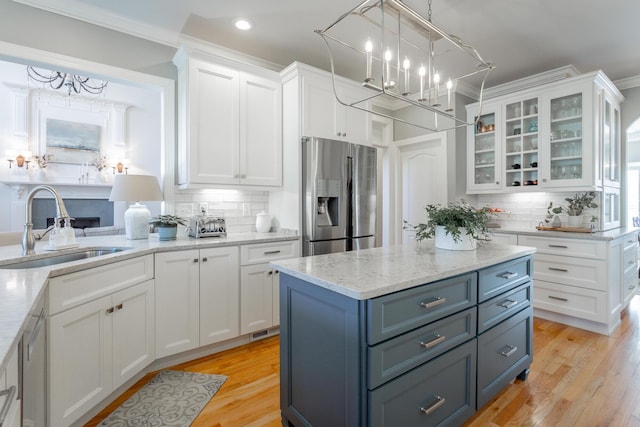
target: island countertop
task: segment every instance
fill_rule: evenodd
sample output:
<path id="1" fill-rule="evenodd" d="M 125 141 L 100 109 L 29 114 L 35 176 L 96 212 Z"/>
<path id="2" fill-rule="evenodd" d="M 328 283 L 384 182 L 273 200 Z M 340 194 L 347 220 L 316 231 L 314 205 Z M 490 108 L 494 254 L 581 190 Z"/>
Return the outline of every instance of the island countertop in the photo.
<path id="1" fill-rule="evenodd" d="M 271 262 L 271 266 L 282 272 L 316 285 L 358 300 L 369 299 L 423 284 L 469 272 L 534 253 L 536 249 L 532 247 L 516 246 L 491 243 L 472 251 L 452 251 L 435 248 L 432 241 L 354 251 Z"/>

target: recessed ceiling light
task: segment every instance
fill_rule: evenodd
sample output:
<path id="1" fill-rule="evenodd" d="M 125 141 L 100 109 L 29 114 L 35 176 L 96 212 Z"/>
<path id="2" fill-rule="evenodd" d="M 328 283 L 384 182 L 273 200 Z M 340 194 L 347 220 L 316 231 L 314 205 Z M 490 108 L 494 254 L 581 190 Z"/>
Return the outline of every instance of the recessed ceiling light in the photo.
<path id="1" fill-rule="evenodd" d="M 250 20 L 243 18 L 238 18 L 234 20 L 234 24 L 237 29 L 245 31 L 252 29 L 253 25 L 253 24 Z"/>

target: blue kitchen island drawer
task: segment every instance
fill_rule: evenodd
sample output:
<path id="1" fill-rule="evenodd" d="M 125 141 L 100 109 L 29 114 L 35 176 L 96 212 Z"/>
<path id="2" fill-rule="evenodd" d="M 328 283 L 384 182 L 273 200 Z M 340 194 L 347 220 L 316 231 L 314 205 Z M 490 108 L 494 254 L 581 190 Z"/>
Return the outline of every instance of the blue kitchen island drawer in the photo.
<path id="1" fill-rule="evenodd" d="M 500 295 L 479 305 L 478 314 L 478 334 L 482 333 L 526 307 L 532 304 L 532 282 L 526 282 L 526 283 Z"/>
<path id="2" fill-rule="evenodd" d="M 532 257 L 524 257 L 488 268 L 479 271 L 478 286 L 478 301 L 483 302 L 524 283 L 531 280 L 533 275 L 532 266 Z"/>

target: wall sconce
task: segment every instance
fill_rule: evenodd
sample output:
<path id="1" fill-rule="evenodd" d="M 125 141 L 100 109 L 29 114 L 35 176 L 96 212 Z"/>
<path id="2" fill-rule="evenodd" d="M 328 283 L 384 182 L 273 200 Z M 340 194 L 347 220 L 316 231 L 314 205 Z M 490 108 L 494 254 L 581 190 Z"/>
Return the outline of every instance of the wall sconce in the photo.
<path id="1" fill-rule="evenodd" d="M 29 151 L 25 151 L 24 154 L 20 153 L 16 153 L 15 150 L 6 150 L 7 161 L 9 162 L 9 168 L 12 168 L 14 161 L 17 167 L 25 167 L 25 169 L 29 169 L 29 164 L 32 160 L 28 160 L 32 157 L 32 153 Z"/>
<path id="2" fill-rule="evenodd" d="M 126 159 L 122 161 L 118 161 L 118 163 L 113 168 L 113 174 L 115 175 L 116 173 L 121 174 L 124 172 L 125 175 L 128 174 L 128 166 L 125 166 L 125 162 L 128 163 Z"/>

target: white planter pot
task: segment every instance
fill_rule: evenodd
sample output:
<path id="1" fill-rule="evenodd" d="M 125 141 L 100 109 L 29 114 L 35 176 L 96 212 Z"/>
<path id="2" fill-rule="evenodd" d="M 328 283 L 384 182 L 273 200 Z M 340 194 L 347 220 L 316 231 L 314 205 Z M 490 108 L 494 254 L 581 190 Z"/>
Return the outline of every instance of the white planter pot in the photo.
<path id="1" fill-rule="evenodd" d="M 567 216 L 567 225 L 570 227 L 580 227 L 583 223 L 583 215 L 579 215 L 577 216 Z"/>
<path id="2" fill-rule="evenodd" d="M 466 234 L 466 228 L 461 228 L 461 240 L 457 242 L 454 241 L 453 236 L 447 234 L 444 227 L 439 226 L 436 227 L 435 242 L 435 247 L 437 248 L 449 250 L 475 250 L 477 247 L 477 241 L 470 236 Z"/>

